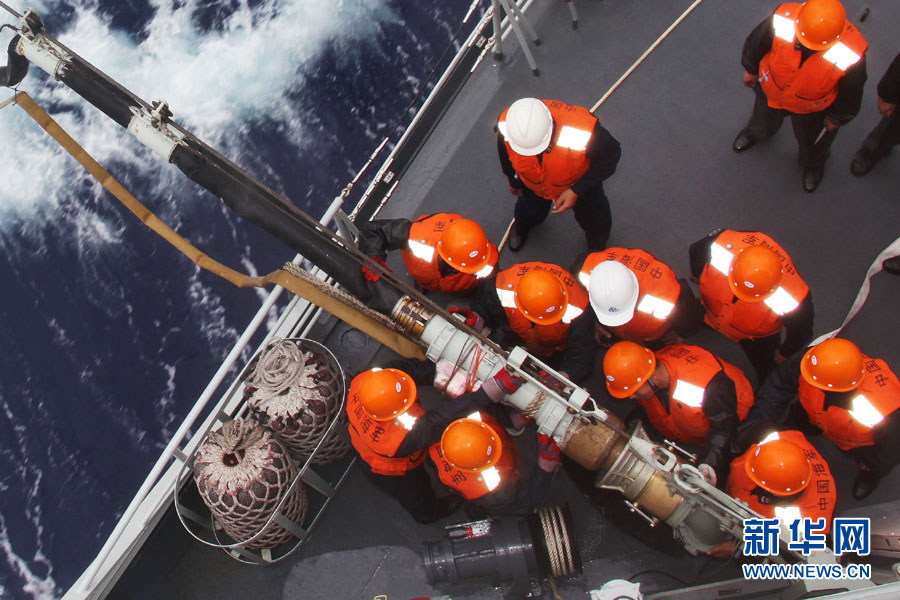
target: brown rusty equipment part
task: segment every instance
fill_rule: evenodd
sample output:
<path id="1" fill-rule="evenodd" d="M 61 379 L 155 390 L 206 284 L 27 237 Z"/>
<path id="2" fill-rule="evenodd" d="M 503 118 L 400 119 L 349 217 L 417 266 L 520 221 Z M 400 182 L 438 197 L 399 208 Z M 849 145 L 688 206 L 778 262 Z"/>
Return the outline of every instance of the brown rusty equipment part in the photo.
<path id="1" fill-rule="evenodd" d="M 568 456 L 585 468 L 592 471 L 608 471 L 619 460 L 629 440 L 618 432 L 624 430 L 624 425 L 615 415 L 609 415 L 609 425 L 601 422 L 593 423 L 578 422 L 573 424 L 574 431 L 570 434 L 561 449 Z M 664 476 L 658 472 L 654 472 L 646 479 L 644 484 L 622 490 L 623 494 L 642 509 L 663 520 L 668 519 L 683 500 L 680 495 L 672 494 Z"/>

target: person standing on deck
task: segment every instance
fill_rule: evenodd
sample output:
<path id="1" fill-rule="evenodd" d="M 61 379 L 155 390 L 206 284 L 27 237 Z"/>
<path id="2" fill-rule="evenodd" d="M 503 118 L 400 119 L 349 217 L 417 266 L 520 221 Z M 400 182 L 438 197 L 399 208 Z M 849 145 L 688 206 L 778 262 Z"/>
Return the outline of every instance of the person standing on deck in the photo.
<path id="1" fill-rule="evenodd" d="M 399 249 L 407 269 L 416 282 L 426 290 L 454 293 L 470 291 L 483 279 L 492 273 L 499 257 L 496 246 L 488 240 L 483 230 L 476 222 L 452 213 L 438 213 L 421 216 L 412 222 L 407 219 L 376 220 L 365 223 L 360 229 L 358 245 L 361 251 L 385 267 L 386 251 Z M 363 265 L 363 273 L 368 281 L 377 281 L 382 275 L 367 265 Z"/>
<path id="2" fill-rule="evenodd" d="M 491 401 L 500 402 L 506 394 L 514 393 L 522 383 L 502 369 L 478 390 L 441 404 L 437 409 L 426 412 L 417 401 L 417 389 L 412 377 L 403 371 L 391 368 L 373 368 L 359 374 L 351 381 L 346 406 L 350 441 L 362 460 L 361 464 L 367 476 L 376 487 L 395 497 L 418 523 L 430 523 L 449 515 L 461 505 L 461 501 L 453 496 L 437 498 L 423 464 L 428 447 L 438 439 L 446 426 L 454 420 L 486 405 Z"/>
<path id="3" fill-rule="evenodd" d="M 813 332 L 814 310 L 809 289 L 794 267 L 788 253 L 770 237 L 760 232 L 724 230 L 718 229 L 690 246 L 689 253 L 692 280 L 699 283 L 701 300 L 706 312 L 705 321 L 711 327 L 741 345 L 757 375 L 757 385 L 761 384 L 770 371 L 810 342 Z M 786 330 L 784 342 L 781 338 L 782 329 Z"/>
<path id="4" fill-rule="evenodd" d="M 640 249 L 613 247 L 600 252 L 589 253 L 577 259 L 572 271 L 578 273 L 578 280 L 589 290 L 589 298 L 597 318 L 596 331 L 598 340 L 607 340 L 609 344 L 621 340 L 645 343 L 657 349 L 665 345 L 680 343 L 699 329 L 703 321 L 703 309 L 686 280 L 677 278 L 671 268 L 648 252 Z"/>
<path id="5" fill-rule="evenodd" d="M 601 183 L 614 173 L 621 154 L 619 143 L 587 109 L 557 101 L 523 98 L 515 102 L 500 115 L 496 126 L 498 151 L 502 170 L 507 178 L 511 192 L 518 197 L 514 210 L 515 222 L 509 237 L 509 249 L 514 252 L 521 249 L 531 228 L 543 222 L 551 211 L 556 215 L 572 208 L 576 220 L 584 232 L 589 250 L 601 250 L 607 246 L 612 220 L 610 206 Z"/>
<path id="6" fill-rule="evenodd" d="M 808 350 L 803 356 L 784 362 L 766 380 L 757 393 L 757 401 L 748 419 L 763 419 L 771 421 L 784 421 L 790 427 L 821 432 L 842 450 L 857 460 L 860 470 L 854 483 L 853 494 L 856 499 L 864 499 L 877 487 L 878 483 L 900 460 L 900 381 L 884 360 L 871 358 L 861 353 L 856 345 L 846 339 L 834 338 L 822 342 Z"/>
<path id="7" fill-rule="evenodd" d="M 888 155 L 892 150 L 893 146 L 900 144 L 900 112 L 896 109 L 900 101 L 900 53 L 894 59 L 881 79 L 877 87 L 877 102 L 878 110 L 883 116 L 880 122 L 869 134 L 851 162 L 850 170 L 854 175 L 861 176 L 867 174 L 880 159 Z"/>
<path id="8" fill-rule="evenodd" d="M 699 346 L 676 344 L 654 352 L 633 342 L 623 341 L 613 345 L 604 356 L 603 366 L 607 390 L 613 398 L 633 400 L 640 405 L 652 427 L 668 439 L 703 447 L 699 469 L 712 486 L 724 475 L 734 434 L 739 423 L 748 413 L 754 401 L 752 387 L 740 369 L 722 360 Z"/>
<path id="9" fill-rule="evenodd" d="M 785 116 L 790 116 L 799 148 L 799 163 L 803 170 L 802 183 L 807 192 L 815 191 L 824 175 L 824 165 L 830 154 L 830 148 L 840 126 L 845 125 L 859 112 L 866 76 L 866 41 L 858 30 L 847 21 L 844 6 L 837 0 L 808 0 L 803 3 L 783 3 L 750 33 L 744 44 L 741 63 L 745 70 L 743 81 L 746 86 L 754 89 L 756 98 L 751 119 L 733 142 L 734 152 L 743 152 L 755 144 L 772 136 L 781 126 Z"/>

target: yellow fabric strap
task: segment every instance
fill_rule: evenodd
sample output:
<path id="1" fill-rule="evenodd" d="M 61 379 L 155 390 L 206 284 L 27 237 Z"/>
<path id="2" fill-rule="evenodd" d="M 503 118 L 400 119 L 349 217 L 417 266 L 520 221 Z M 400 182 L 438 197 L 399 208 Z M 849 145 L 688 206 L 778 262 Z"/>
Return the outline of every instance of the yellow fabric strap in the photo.
<path id="1" fill-rule="evenodd" d="M 283 270 L 275 271 L 264 277 L 254 277 L 234 270 L 216 261 L 187 241 L 141 203 L 95 160 L 44 111 L 27 93 L 19 92 L 10 100 L 17 104 L 75 159 L 108 191 L 148 227 L 190 259 L 193 263 L 241 288 L 254 287 L 264 287 L 269 284 L 276 284 L 309 301 L 406 357 L 424 359 L 424 353 L 418 345 L 363 313 L 357 308 L 327 293 L 313 284 Z M 11 101 L 5 101 L 0 107 L 3 107 Z"/>

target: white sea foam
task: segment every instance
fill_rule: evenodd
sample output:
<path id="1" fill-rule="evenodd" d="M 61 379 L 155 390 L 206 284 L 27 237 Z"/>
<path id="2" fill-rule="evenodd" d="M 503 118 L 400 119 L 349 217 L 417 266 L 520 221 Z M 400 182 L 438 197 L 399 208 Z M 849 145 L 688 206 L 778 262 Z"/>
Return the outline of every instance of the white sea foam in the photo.
<path id="1" fill-rule="evenodd" d="M 240 141 L 252 123 L 264 118 L 276 122 L 287 138 L 302 146 L 304 138 L 303 117 L 287 94 L 303 87 L 303 70 L 330 41 L 351 45 L 368 37 L 380 21 L 392 18 L 383 0 L 269 0 L 251 9 L 244 0 L 225 21 L 212 31 L 200 31 L 191 20 L 201 1 L 152 0 L 155 13 L 144 29 L 145 37 L 137 41 L 122 32 L 110 29 L 109 19 L 87 0 L 76 5 L 74 18 L 66 31 L 52 31 L 62 42 L 146 100 L 166 98 L 178 119 L 200 137 L 235 158 L 240 154 Z M 0 145 L 17 150 L 0 164 L 0 227 L 12 215 L 27 218 L 55 208 L 60 198 L 84 177 L 79 166 L 61 152 L 39 128 L 12 106 L 0 113 Z M 108 166 L 113 160 L 139 168 L 159 180 L 158 195 L 184 181 L 182 176 L 153 156 L 99 111 L 89 106 L 68 89 L 32 72 L 20 86 L 44 104 L 56 107 L 53 117 L 100 162 Z M 58 3 L 45 1 L 37 10 L 48 15 Z M 13 8 L 24 10 L 24 0 L 12 1 Z"/>

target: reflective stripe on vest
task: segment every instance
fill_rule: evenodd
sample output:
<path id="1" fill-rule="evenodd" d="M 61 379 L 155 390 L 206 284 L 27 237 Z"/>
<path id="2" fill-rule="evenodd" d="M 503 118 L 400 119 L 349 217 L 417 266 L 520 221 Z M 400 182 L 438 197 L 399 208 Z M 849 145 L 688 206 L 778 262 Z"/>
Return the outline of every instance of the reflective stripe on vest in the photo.
<path id="1" fill-rule="evenodd" d="M 884 417 L 863 394 L 859 394 L 852 399 L 851 409 L 847 412 L 858 422 L 867 427 L 871 428 L 883 421 Z"/>
<path id="2" fill-rule="evenodd" d="M 667 318 L 674 308 L 675 304 L 648 294 L 639 302 L 636 310 L 653 316 L 658 319 L 662 320 Z"/>
<path id="3" fill-rule="evenodd" d="M 499 471 L 494 467 L 490 467 L 479 474 L 488 491 L 490 492 L 497 488 L 501 482 L 501 476 Z"/>
<path id="4" fill-rule="evenodd" d="M 502 307 L 505 308 L 516 309 L 515 297 L 515 293 L 513 290 L 505 289 L 501 289 L 497 288 L 497 293 Z"/>
<path id="5" fill-rule="evenodd" d="M 839 69 L 844 71 L 851 66 L 860 60 L 861 56 L 841 42 L 837 42 L 823 54 L 823 58 L 833 64 Z"/>
<path id="6" fill-rule="evenodd" d="M 774 511 L 775 517 L 781 520 L 780 524 L 783 529 L 788 530 L 793 522 L 803 518 L 801 509 L 796 506 L 775 506 Z M 802 539 L 802 528 L 798 528 L 798 533 Z"/>
<path id="7" fill-rule="evenodd" d="M 565 312 L 561 320 L 562 323 L 568 324 L 578 317 L 583 313 L 583 309 L 576 306 L 572 304 L 568 304 L 566 308 Z"/>
<path id="8" fill-rule="evenodd" d="M 780 316 L 788 313 L 794 310 L 799 306 L 800 302 L 793 298 L 784 288 L 779 287 L 768 297 L 762 301 L 775 313 Z"/>
<path id="9" fill-rule="evenodd" d="M 415 257 L 426 262 L 431 262 L 434 256 L 435 248 L 425 243 L 410 239 L 408 242 L 408 249 Z"/>
<path id="10" fill-rule="evenodd" d="M 585 150 L 590 139 L 592 132 L 569 126 L 563 126 L 561 130 L 556 143 L 558 146 L 574 150 L 583 151 Z"/>
<path id="11" fill-rule="evenodd" d="M 407 431 L 411 431 L 413 427 L 417 420 L 417 418 L 413 416 L 408 413 L 400 414 L 395 420 L 400 423 Z"/>
<path id="12" fill-rule="evenodd" d="M 683 380 L 677 380 L 671 395 L 673 399 L 693 408 L 698 408 L 702 407 L 705 388 L 687 382 Z"/>
<path id="13" fill-rule="evenodd" d="M 589 286 L 590 274 L 583 271 L 579 271 L 578 278 L 581 284 L 586 288 L 590 287 Z"/>
<path id="14" fill-rule="evenodd" d="M 488 277 L 492 273 L 494 269 L 493 265 L 488 264 L 480 270 L 474 274 L 476 279 L 482 279 Z"/>
<path id="15" fill-rule="evenodd" d="M 732 261 L 733 261 L 735 255 L 717 243 L 713 242 L 710 248 L 711 253 L 710 258 L 710 263 L 714 268 L 727 277 L 729 273 Z"/>
<path id="16" fill-rule="evenodd" d="M 775 36 L 787 42 L 793 42 L 795 34 L 795 22 L 791 19 L 778 14 L 773 14 L 773 27 L 775 32 Z"/>

